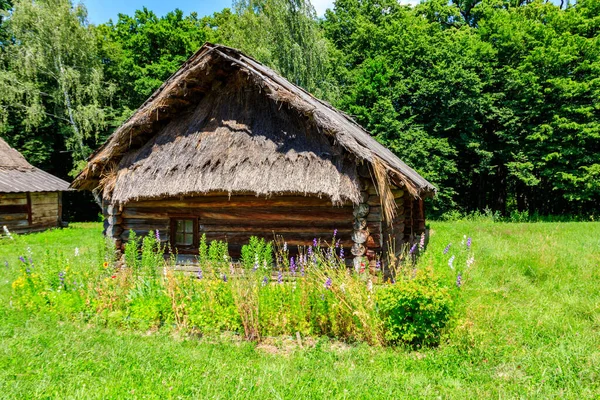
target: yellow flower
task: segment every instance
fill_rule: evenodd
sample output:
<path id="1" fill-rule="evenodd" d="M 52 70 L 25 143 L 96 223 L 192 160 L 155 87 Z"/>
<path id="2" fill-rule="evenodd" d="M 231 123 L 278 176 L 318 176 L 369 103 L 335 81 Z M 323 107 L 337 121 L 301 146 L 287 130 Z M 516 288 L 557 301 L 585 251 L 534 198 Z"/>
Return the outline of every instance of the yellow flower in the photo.
<path id="1" fill-rule="evenodd" d="M 109 264 L 108 262 L 104 262 L 103 265 L 103 266 L 105 269 L 108 268 Z"/>

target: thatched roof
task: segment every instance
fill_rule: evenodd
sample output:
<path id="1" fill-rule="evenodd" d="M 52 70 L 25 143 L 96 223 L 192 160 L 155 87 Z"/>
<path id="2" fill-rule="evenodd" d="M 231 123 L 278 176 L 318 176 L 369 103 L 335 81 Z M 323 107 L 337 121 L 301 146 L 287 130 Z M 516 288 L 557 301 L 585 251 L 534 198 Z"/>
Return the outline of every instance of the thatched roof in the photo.
<path id="1" fill-rule="evenodd" d="M 65 191 L 69 190 L 69 183 L 30 165 L 23 156 L 17 151 L 12 148 L 0 137 L 0 193 L 23 192 L 44 192 Z"/>
<path id="2" fill-rule="evenodd" d="M 416 196 L 428 196 L 436 192 L 434 187 L 375 140 L 349 117 L 289 82 L 270 69 L 234 49 L 207 43 L 153 94 L 90 158 L 87 166 L 72 184 L 76 189 L 103 190 L 104 198 L 121 203 L 136 199 L 200 194 L 209 192 L 250 193 L 265 195 L 297 193 L 330 197 L 333 202 L 358 202 L 360 197 L 356 165 L 366 162 L 380 181 L 390 180 L 399 185 L 403 185 Z M 385 187 L 386 182 L 381 182 L 380 188 Z"/>

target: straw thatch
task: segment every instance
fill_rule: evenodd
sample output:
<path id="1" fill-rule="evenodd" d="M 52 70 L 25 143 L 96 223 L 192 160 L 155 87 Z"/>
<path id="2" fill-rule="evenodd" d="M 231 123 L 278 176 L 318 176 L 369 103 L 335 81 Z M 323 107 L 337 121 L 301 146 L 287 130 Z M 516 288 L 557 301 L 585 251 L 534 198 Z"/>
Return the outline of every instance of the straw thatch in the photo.
<path id="1" fill-rule="evenodd" d="M 65 191 L 69 190 L 69 183 L 30 165 L 23 156 L 17 151 L 12 148 L 0 137 L 0 193 L 40 192 L 46 192 Z"/>
<path id="2" fill-rule="evenodd" d="M 435 188 L 390 152 L 347 116 L 279 76 L 267 67 L 231 48 L 206 43 L 133 114 L 89 160 L 88 165 L 73 183 L 74 188 L 103 191 L 104 198 L 112 202 L 123 203 L 136 199 L 202 194 L 207 192 L 250 193 L 265 195 L 296 193 L 329 197 L 334 203 L 347 202 L 359 203 L 360 191 L 355 165 L 362 162 L 378 166 L 377 176 L 386 176 L 377 186 L 384 188 L 388 181 L 404 186 L 416 197 L 434 194 Z"/>

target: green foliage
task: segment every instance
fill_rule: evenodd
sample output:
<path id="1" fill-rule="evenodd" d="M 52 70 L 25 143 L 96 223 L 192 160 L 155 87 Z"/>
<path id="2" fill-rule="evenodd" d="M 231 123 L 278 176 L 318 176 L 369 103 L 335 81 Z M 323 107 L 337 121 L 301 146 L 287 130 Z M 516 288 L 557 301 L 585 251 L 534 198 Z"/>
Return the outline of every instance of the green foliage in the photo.
<path id="1" fill-rule="evenodd" d="M 395 283 L 384 287 L 377 291 L 377 303 L 385 324 L 385 340 L 391 343 L 406 343 L 413 346 L 421 346 L 438 345 L 442 331 L 446 326 L 452 313 L 452 299 L 447 288 L 442 287 L 438 281 L 427 272 L 421 272 L 413 279 L 397 278 Z"/>
<path id="2" fill-rule="evenodd" d="M 273 263 L 273 248 L 271 242 L 265 241 L 265 238 L 258 238 L 254 236 L 251 236 L 247 245 L 243 245 L 241 251 L 241 256 L 240 261 L 242 266 L 247 269 L 253 269 L 264 268 L 262 269 L 270 268 Z"/>
<path id="3" fill-rule="evenodd" d="M 73 6 L 70 0 L 57 0 L 39 1 L 23 0 L 14 2 L 12 11 L 2 23 L 9 40 L 3 41 L 0 56 L 0 131 L 17 134 L 23 150 L 29 149 L 34 162 L 48 162 L 53 143 L 59 142 L 70 151 L 74 162 L 84 160 L 90 153 L 89 143 L 95 149 L 99 134 L 105 127 L 106 110 L 103 103 L 110 97 L 114 87 L 104 81 L 102 65 L 95 50 L 94 38 L 86 23 L 87 12 L 83 6 Z M 63 139 L 34 135 L 37 129 L 47 130 Z"/>

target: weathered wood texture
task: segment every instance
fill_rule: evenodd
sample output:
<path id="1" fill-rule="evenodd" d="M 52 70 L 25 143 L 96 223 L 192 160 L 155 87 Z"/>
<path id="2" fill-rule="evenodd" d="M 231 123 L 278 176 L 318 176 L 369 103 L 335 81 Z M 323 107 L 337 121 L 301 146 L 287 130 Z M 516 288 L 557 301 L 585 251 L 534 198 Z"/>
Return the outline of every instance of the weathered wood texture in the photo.
<path id="1" fill-rule="evenodd" d="M 7 226 L 8 229 L 17 233 L 23 233 L 39 231 L 54 227 L 60 226 L 62 217 L 61 214 L 62 208 L 60 192 L 34 192 L 32 193 L 6 193 L 0 194 L 0 226 Z"/>
<path id="2" fill-rule="evenodd" d="M 108 205 L 105 209 L 105 220 L 111 219 L 106 225 L 107 234 L 115 239 L 128 240 L 130 229 L 140 235 L 144 235 L 151 231 L 159 230 L 162 242 L 170 243 L 170 218 L 198 218 L 199 234 L 206 234 L 208 241 L 217 240 L 226 240 L 230 245 L 230 251 L 234 256 L 242 245 L 247 243 L 251 236 L 273 239 L 277 235 L 281 235 L 290 246 L 311 244 L 315 237 L 330 242 L 334 229 L 338 230 L 338 236 L 342 245 L 348 248 L 352 246 L 353 208 L 350 204 L 338 207 L 334 206 L 327 200 L 313 197 L 291 196 L 283 196 L 266 199 L 254 196 L 200 196 L 189 198 L 131 202 L 125 205 L 119 214 L 108 215 Z M 120 233 L 116 227 L 123 228 Z"/>

